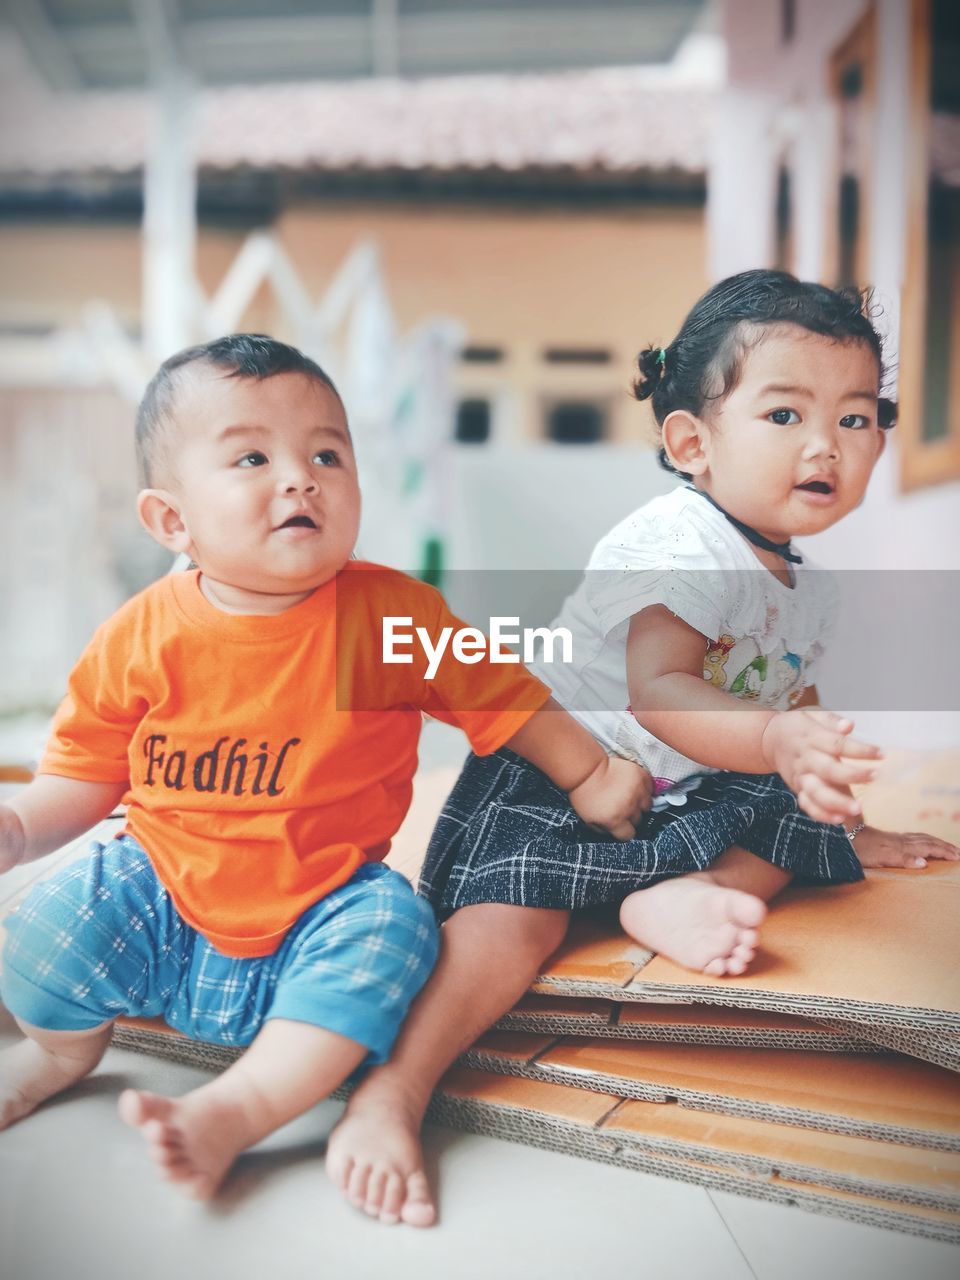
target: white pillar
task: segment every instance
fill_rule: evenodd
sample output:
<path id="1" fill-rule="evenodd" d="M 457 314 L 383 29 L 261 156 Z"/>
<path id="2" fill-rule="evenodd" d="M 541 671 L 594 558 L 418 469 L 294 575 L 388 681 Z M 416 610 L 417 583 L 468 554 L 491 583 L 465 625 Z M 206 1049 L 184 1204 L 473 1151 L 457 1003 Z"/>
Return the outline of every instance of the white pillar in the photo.
<path id="1" fill-rule="evenodd" d="M 160 361 L 195 338 L 192 316 L 195 290 L 196 182 L 193 140 L 194 118 L 194 94 L 192 81 L 179 56 L 175 28 L 165 3 L 154 0 L 136 0 L 137 13 L 148 52 L 154 116 L 144 175 L 143 254 L 143 295 L 142 300 L 143 346 L 152 359 Z"/>
<path id="2" fill-rule="evenodd" d="M 776 190 L 776 169 L 769 123 L 773 117 L 774 100 L 760 91 L 728 87 L 718 103 L 714 118 L 708 175 L 708 266 L 710 277 L 715 280 L 746 269 L 771 265 L 774 248 L 774 214 Z"/>

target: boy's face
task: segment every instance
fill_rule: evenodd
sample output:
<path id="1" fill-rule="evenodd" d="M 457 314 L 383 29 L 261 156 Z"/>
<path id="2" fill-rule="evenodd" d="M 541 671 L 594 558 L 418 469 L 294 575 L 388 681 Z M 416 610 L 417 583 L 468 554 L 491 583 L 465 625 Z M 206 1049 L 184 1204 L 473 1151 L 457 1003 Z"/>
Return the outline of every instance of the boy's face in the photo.
<path id="1" fill-rule="evenodd" d="M 172 476 L 163 496 L 172 512 L 169 536 L 160 539 L 173 550 L 189 553 L 211 586 L 241 593 L 284 598 L 306 594 L 334 577 L 349 560 L 359 531 L 360 498 L 355 459 L 340 398 L 321 382 L 299 373 L 285 373 L 258 380 L 200 366 L 189 372 L 177 394 L 170 454 Z M 155 537 L 158 530 L 145 518 Z"/>

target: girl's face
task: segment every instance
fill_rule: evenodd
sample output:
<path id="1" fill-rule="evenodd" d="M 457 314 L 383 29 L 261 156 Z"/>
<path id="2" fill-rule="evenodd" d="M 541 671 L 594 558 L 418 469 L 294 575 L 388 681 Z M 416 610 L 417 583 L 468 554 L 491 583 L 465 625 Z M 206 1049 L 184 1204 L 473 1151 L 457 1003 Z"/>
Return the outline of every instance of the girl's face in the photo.
<path id="1" fill-rule="evenodd" d="M 795 536 L 814 534 L 831 526 L 859 505 L 885 439 L 877 421 L 879 370 L 877 359 L 866 342 L 834 340 L 787 324 L 771 329 L 745 356 L 739 384 L 703 423 L 703 467 L 693 478 L 726 510 L 777 543 Z"/>

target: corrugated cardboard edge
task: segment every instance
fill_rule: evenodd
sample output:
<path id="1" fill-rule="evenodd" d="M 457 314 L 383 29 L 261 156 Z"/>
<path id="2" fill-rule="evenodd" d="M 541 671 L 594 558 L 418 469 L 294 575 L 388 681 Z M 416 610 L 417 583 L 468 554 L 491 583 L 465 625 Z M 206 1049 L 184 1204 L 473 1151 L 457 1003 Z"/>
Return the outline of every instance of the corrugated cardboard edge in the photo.
<path id="1" fill-rule="evenodd" d="M 573 1122 L 501 1104 L 437 1094 L 426 1112 L 430 1120 L 466 1131 L 573 1155 L 698 1185 L 710 1190 L 727 1191 L 770 1202 L 800 1207 L 813 1212 L 960 1245 L 960 1221 L 942 1221 L 923 1215 L 919 1206 L 898 1208 L 855 1193 L 830 1194 L 834 1189 L 812 1185 L 785 1186 L 783 1180 L 744 1176 L 736 1172 L 616 1142 Z"/>
<path id="2" fill-rule="evenodd" d="M 621 1097 L 661 1103 L 671 1102 L 700 1111 L 712 1112 L 868 1138 L 935 1150 L 960 1151 L 960 1136 L 882 1123 L 871 1123 L 830 1112 L 819 1112 L 798 1108 L 734 1098 L 722 1094 L 679 1088 L 666 1089 L 612 1073 L 603 1075 L 553 1066 L 541 1067 L 537 1062 L 505 1057 L 474 1048 L 466 1052 L 459 1061 L 462 1065 L 488 1072 L 568 1085 L 596 1093 L 614 1093 Z"/>
<path id="3" fill-rule="evenodd" d="M 427 1112 L 429 1119 L 462 1129 L 723 1190 L 944 1241 L 960 1244 L 960 1226 L 944 1226 L 892 1206 L 900 1203 L 935 1209 L 954 1208 L 949 1199 L 939 1200 L 913 1188 L 890 1184 L 857 1183 L 805 1166 L 783 1163 L 774 1170 L 761 1158 L 722 1152 L 696 1145 L 651 1140 L 638 1144 L 635 1134 L 617 1130 L 614 1121 L 607 1136 L 596 1130 L 534 1111 L 448 1096 L 436 1093 Z M 114 1035 L 118 1046 L 206 1069 L 222 1069 L 238 1059 L 239 1049 L 196 1042 L 168 1030 L 154 1030 L 144 1026 L 117 1024 Z M 830 1199 L 825 1190 L 860 1193 L 891 1201 L 891 1208 Z M 784 1188 L 772 1180 L 786 1176 L 810 1188 Z M 343 1099 L 349 1091 L 343 1087 L 332 1096 Z M 548 1083 L 558 1083 L 558 1073 L 552 1073 Z M 711 1170 L 703 1161 L 718 1166 Z"/>
<path id="4" fill-rule="evenodd" d="M 871 1028 L 870 1036 L 877 1046 L 908 1055 L 955 1072 L 960 1072 L 960 1043 L 954 1043 L 951 1038 L 922 1037 L 904 1029 L 882 1028 Z M 839 1020 L 822 1021 L 824 1025 L 842 1032 L 849 1031 L 849 1025 Z"/>
<path id="5" fill-rule="evenodd" d="M 611 1024 L 586 1016 L 554 1016 L 512 1012 L 499 1019 L 492 1030 L 527 1032 L 562 1036 L 574 1035 L 646 1042 L 699 1044 L 708 1046 L 800 1050 L 823 1052 L 849 1052 L 872 1053 L 882 1052 L 883 1047 L 869 1040 L 851 1035 L 848 1024 L 839 1024 L 835 1029 L 843 1034 L 828 1032 L 818 1034 L 815 1028 L 808 1032 L 753 1028 L 722 1028 L 692 1025 L 674 1026 L 649 1026 L 625 1023 Z"/>
<path id="6" fill-rule="evenodd" d="M 761 1010 L 792 1015 L 819 1022 L 841 1021 L 849 1025 L 853 1024 L 869 1038 L 872 1027 L 897 1031 L 918 1032 L 928 1029 L 935 1033 L 960 1034 L 960 1017 L 947 1011 L 865 1002 L 804 994 L 789 995 L 760 988 L 737 987 L 726 993 L 717 988 L 644 982 L 636 977 L 625 985 L 599 980 L 556 978 L 546 974 L 537 977 L 534 989 L 550 995 L 611 1000 L 622 1002 L 704 1004 L 747 1010 Z"/>
<path id="7" fill-rule="evenodd" d="M 115 1023 L 112 1042 L 115 1047 L 144 1053 L 173 1062 L 213 1070 L 222 1070 L 234 1063 L 244 1051 L 240 1048 L 222 1046 L 192 1039 L 168 1029 L 161 1030 L 120 1020 Z"/>

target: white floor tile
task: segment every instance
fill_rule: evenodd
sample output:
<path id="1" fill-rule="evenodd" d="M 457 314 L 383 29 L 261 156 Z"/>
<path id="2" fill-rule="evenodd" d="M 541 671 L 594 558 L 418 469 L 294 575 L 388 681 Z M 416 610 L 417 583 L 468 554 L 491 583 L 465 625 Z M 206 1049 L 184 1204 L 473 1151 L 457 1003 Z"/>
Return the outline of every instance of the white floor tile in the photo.
<path id="1" fill-rule="evenodd" d="M 138 1136 L 116 1118 L 116 1094 L 127 1083 L 179 1093 L 207 1078 L 200 1071 L 113 1049 L 93 1078 L 0 1136 L 0 1275 L 21 1280 L 161 1280 L 172 1276 L 210 1280 L 323 1280 L 380 1280 L 386 1270 L 393 1280 L 582 1280 L 586 1275 L 630 1273 L 663 1280 L 752 1280 L 751 1273 L 706 1193 L 700 1189 L 586 1161 L 437 1128 L 428 1130 L 428 1159 L 442 1186 L 443 1223 L 429 1231 L 384 1227 L 351 1210 L 327 1182 L 322 1169 L 322 1139 L 340 1113 L 338 1104 L 325 1104 L 244 1158 L 213 1207 L 192 1204 L 155 1178 Z"/>
<path id="2" fill-rule="evenodd" d="M 956 1280 L 960 1275 L 960 1248 L 934 1241 L 753 1200 L 731 1194 L 714 1192 L 710 1195 L 758 1280 Z"/>

